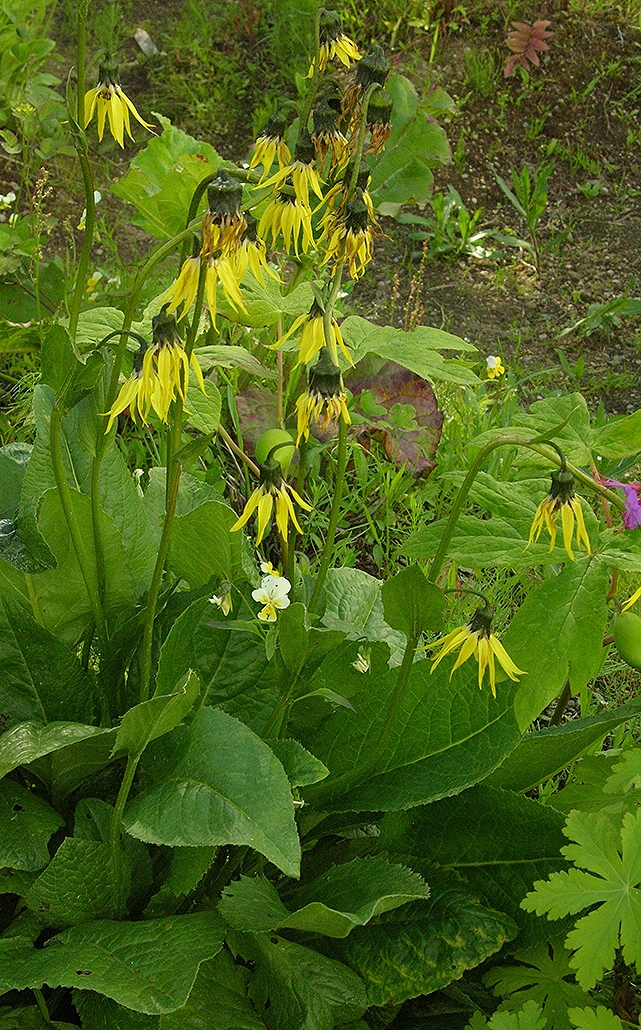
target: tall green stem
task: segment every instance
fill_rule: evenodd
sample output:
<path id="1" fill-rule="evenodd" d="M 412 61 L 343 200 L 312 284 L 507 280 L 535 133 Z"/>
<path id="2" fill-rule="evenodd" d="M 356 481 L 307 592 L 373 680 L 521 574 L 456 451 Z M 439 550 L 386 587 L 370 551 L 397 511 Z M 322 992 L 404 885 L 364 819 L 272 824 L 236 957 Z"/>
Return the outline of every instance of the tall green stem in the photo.
<path id="1" fill-rule="evenodd" d="M 86 214 L 83 241 L 71 304 L 69 320 L 69 332 L 71 339 L 75 341 L 80 308 L 87 278 L 95 223 L 95 205 L 93 180 L 88 160 L 86 140 L 84 136 L 85 57 L 86 41 L 86 22 L 88 7 L 88 0 L 81 0 L 78 6 L 77 47 L 76 71 L 77 75 L 77 88 L 75 118 L 78 128 L 71 133 L 80 164 L 83 181 Z"/>
<path id="2" fill-rule="evenodd" d="M 315 15 L 314 30 L 314 44 L 313 73 L 309 90 L 301 106 L 299 113 L 299 137 L 303 130 L 307 127 L 313 103 L 315 99 L 320 79 L 320 18 L 322 8 L 319 7 Z"/>
<path id="3" fill-rule="evenodd" d="M 122 868 L 121 831 L 122 818 L 139 760 L 140 755 L 129 755 L 113 813 L 111 825 L 110 839 L 114 868 L 119 894 L 122 890 Z M 118 899 L 118 911 L 122 909 L 125 899 L 122 895 Z"/>
<path id="4" fill-rule="evenodd" d="M 316 606 L 319 602 L 326 575 L 332 560 L 335 537 L 340 514 L 347 458 L 347 427 L 342 417 L 339 421 L 337 467 L 334 494 L 327 533 L 315 585 L 309 603 L 309 610 L 314 611 Z"/>
<path id="5" fill-rule="evenodd" d="M 104 648 L 107 638 L 105 620 L 96 580 L 80 529 L 77 522 L 70 489 L 67 481 L 64 467 L 61 443 L 61 415 L 55 405 L 51 412 L 50 427 L 50 448 L 54 475 L 60 501 L 71 539 L 88 595 L 95 622 L 100 644 Z"/>

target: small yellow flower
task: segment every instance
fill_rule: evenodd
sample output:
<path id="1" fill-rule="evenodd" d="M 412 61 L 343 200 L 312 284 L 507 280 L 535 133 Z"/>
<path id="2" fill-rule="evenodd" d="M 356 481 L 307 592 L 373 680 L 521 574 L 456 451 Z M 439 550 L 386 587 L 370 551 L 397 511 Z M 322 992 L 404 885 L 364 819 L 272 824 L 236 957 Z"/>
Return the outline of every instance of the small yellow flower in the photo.
<path id="1" fill-rule="evenodd" d="M 280 192 L 265 210 L 259 223 L 258 234 L 261 238 L 266 239 L 267 233 L 271 233 L 272 243 L 282 234 L 286 251 L 290 251 L 293 243 L 295 255 L 299 257 L 299 243 L 304 253 L 315 246 L 311 222 L 311 209 L 303 203 L 296 197 Z"/>
<path id="2" fill-rule="evenodd" d="M 291 161 L 291 153 L 283 135 L 287 127 L 287 119 L 283 112 L 278 111 L 269 118 L 264 132 L 256 139 L 254 153 L 251 159 L 249 168 L 250 172 L 256 165 L 263 165 L 263 170 L 260 183 L 268 176 L 277 156 L 280 169 Z"/>
<path id="3" fill-rule="evenodd" d="M 331 261 L 335 264 L 343 260 L 347 262 L 350 275 L 355 280 L 362 276 L 368 263 L 373 259 L 373 231 L 370 222 L 369 211 L 361 190 L 357 190 L 354 198 L 347 203 L 344 215 L 336 215 L 330 221 L 328 227 L 328 240 L 324 262 Z"/>
<path id="4" fill-rule="evenodd" d="M 279 277 L 268 264 L 265 243 L 257 234 L 257 221 L 250 213 L 246 213 L 247 226 L 240 241 L 235 249 L 229 253 L 228 258 L 237 282 L 241 283 L 248 269 L 250 269 L 255 279 L 265 288 L 263 270 L 277 282 L 281 282 Z"/>
<path id="5" fill-rule="evenodd" d="M 324 10 L 321 15 L 319 26 L 320 45 L 319 50 L 319 71 L 324 72 L 329 61 L 336 57 L 348 70 L 352 61 L 358 61 L 361 56 L 356 44 L 343 32 L 340 17 L 337 12 Z M 311 78 L 314 73 L 314 62 L 312 62 L 307 78 Z"/>
<path id="6" fill-rule="evenodd" d="M 425 650 L 440 647 L 440 652 L 433 660 L 431 670 L 432 674 L 444 657 L 460 648 L 460 652 L 449 677 L 473 655 L 478 663 L 478 686 L 482 688 L 485 670 L 489 669 L 490 686 L 494 697 L 496 697 L 496 679 L 495 656 L 511 680 L 518 681 L 518 677 L 527 674 L 522 670 L 518 669 L 497 637 L 491 630 L 492 609 L 485 605 L 476 611 L 468 625 L 458 627 L 445 636 L 420 649 Z"/>
<path id="7" fill-rule="evenodd" d="M 576 522 L 576 542 L 579 547 L 583 544 L 588 554 L 592 551 L 584 521 L 580 499 L 575 493 L 573 487 L 573 475 L 564 468 L 551 472 L 551 490 L 538 507 L 531 526 L 527 547 L 538 540 L 543 528 L 547 528 L 551 538 L 549 551 L 551 552 L 555 545 L 557 531 L 556 520 L 560 511 L 564 546 L 570 560 L 575 560 L 572 548 L 572 540 L 575 533 L 575 520 Z"/>
<path id="8" fill-rule="evenodd" d="M 99 67 L 99 84 L 86 92 L 84 104 L 84 128 L 92 119 L 95 111 L 97 111 L 99 141 L 102 141 L 106 116 L 108 118 L 111 134 L 121 147 L 124 147 L 124 131 L 132 140 L 130 114 L 145 128 L 152 130 L 153 126 L 142 119 L 134 105 L 124 92 L 116 80 L 117 68 L 113 62 L 106 60 Z"/>
<path id="9" fill-rule="evenodd" d="M 488 379 L 495 379 L 505 374 L 505 369 L 502 363 L 500 356 L 489 355 L 486 359 L 486 362 Z"/>
<path id="10" fill-rule="evenodd" d="M 289 521 L 291 519 L 297 531 L 302 534 L 303 531 L 298 522 L 292 501 L 292 496 L 300 507 L 307 511 L 313 510 L 291 486 L 282 480 L 278 466 L 274 469 L 263 466 L 261 473 L 261 483 L 251 494 L 240 517 L 229 531 L 237 531 L 245 525 L 256 510 L 257 514 L 257 531 L 256 546 L 259 546 L 264 537 L 274 509 L 276 524 L 283 540 L 287 541 Z"/>
<path id="11" fill-rule="evenodd" d="M 230 614 L 232 608 L 231 595 L 231 585 L 227 583 L 222 584 L 223 589 L 221 595 L 213 595 L 209 598 L 209 602 L 217 606 L 221 611 L 224 616 L 226 616 Z"/>
<path id="12" fill-rule="evenodd" d="M 298 344 L 299 356 L 296 366 L 312 361 L 323 347 L 327 346 L 334 363 L 338 362 L 337 349 L 337 343 L 348 362 L 353 366 L 353 361 L 346 347 L 338 323 L 335 319 L 331 319 L 331 341 L 326 341 L 323 312 L 315 300 L 310 309 L 309 313 L 298 316 L 288 331 L 271 347 L 276 350 L 302 326 L 302 330 Z"/>
<path id="13" fill-rule="evenodd" d="M 296 405 L 297 413 L 297 446 L 302 436 L 306 441 L 309 437 L 311 419 L 315 420 L 321 429 L 327 429 L 330 424 L 342 418 L 347 425 L 352 424 L 347 405 L 347 397 L 343 389 L 342 377 L 339 369 L 330 358 L 327 348 L 322 348 L 318 363 L 310 369 L 308 390 L 298 398 Z"/>

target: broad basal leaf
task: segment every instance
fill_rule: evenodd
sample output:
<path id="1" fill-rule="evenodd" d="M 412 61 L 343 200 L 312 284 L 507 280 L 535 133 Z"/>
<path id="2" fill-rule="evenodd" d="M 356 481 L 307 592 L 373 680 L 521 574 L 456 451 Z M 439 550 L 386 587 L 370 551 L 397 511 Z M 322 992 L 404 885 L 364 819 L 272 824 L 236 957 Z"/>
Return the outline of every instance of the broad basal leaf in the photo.
<path id="1" fill-rule="evenodd" d="M 269 934 L 243 934 L 235 932 L 231 938 L 232 951 L 257 964 L 249 989 L 249 994 L 258 1013 L 269 1030 L 327 1030 L 360 1017 L 367 1007 L 364 987 L 360 978 L 344 965 L 310 949 Z"/>
<path id="2" fill-rule="evenodd" d="M 429 895 L 429 888 L 422 878 L 404 866 L 394 865 L 380 856 L 364 859 L 359 859 L 337 866 L 305 886 L 294 891 L 288 902 L 288 908 L 283 905 L 273 885 L 263 877 L 243 878 L 226 888 L 219 906 L 222 915 L 235 928 L 240 930 L 263 931 L 286 928 L 322 934 L 332 937 L 345 937 L 354 927 L 365 925 L 376 915 Z"/>
<path id="3" fill-rule="evenodd" d="M 555 810 L 501 789 L 479 784 L 458 795 L 403 813 L 390 813 L 384 818 L 381 829 L 380 848 L 393 858 L 411 864 L 429 880 L 431 866 L 460 874 L 473 890 L 491 906 L 508 914 L 519 925 L 521 945 L 537 943 L 548 936 L 548 928 L 540 920 L 524 916 L 519 904 L 535 878 L 568 867 L 560 852 L 563 842 L 563 819 Z"/>
<path id="4" fill-rule="evenodd" d="M 17 870 L 29 871 L 42 869 L 49 861 L 50 857 L 47 847 L 48 842 L 54 832 L 64 824 L 64 819 L 45 802 L 21 785 L 5 778 L 0 783 L 0 868 L 7 867 Z"/>
<path id="5" fill-rule="evenodd" d="M 67 722 L 53 722 L 46 725 L 35 722 L 24 722 L 16 725 L 0 736 L 0 779 L 14 769 L 32 762 L 44 756 L 78 742 L 110 731 L 97 727 Z"/>
<path id="6" fill-rule="evenodd" d="M 641 810 L 624 816 L 620 835 L 605 815 L 573 811 L 568 817 L 564 833 L 574 842 L 563 849 L 564 855 L 575 863 L 575 868 L 552 874 L 547 881 L 537 881 L 522 903 L 524 909 L 555 919 L 591 908 L 590 912 L 578 920 L 566 939 L 566 946 L 574 952 L 570 961 L 581 986 L 587 990 L 593 987 L 607 969 L 612 967 L 617 949 L 621 946 L 624 962 L 641 965 Z"/>
<path id="7" fill-rule="evenodd" d="M 509 917 L 484 906 L 466 886 L 454 878 L 436 872 L 430 879 L 432 893 L 429 901 L 417 901 L 381 916 L 375 924 L 353 930 L 347 938 L 332 942 L 332 952 L 362 977 L 366 984 L 369 1004 L 374 1005 L 392 1004 L 440 989 L 461 976 L 465 970 L 475 967 L 515 935 L 516 927 Z"/>
<path id="8" fill-rule="evenodd" d="M 379 326 L 359 316 L 349 315 L 341 325 L 341 332 L 347 345 L 353 348 L 355 363 L 369 353 L 403 366 L 429 382 L 440 381 L 452 382 L 462 385 L 473 385 L 479 381 L 474 373 L 461 362 L 441 355 L 440 350 L 468 351 L 476 349 L 461 339 L 441 330 L 426 326 L 419 326 L 410 333 L 388 326 Z"/>
<path id="9" fill-rule="evenodd" d="M 135 1011 L 152 1014 L 175 1011 L 186 1003 L 201 963 L 221 951 L 224 935 L 224 923 L 213 910 L 191 915 L 173 916 L 162 919 L 133 922 L 92 921 L 71 928 L 48 940 L 45 948 L 34 948 L 29 941 L 21 937 L 0 939 L 0 994 L 10 990 L 63 986 L 94 990 Z"/>
<path id="10" fill-rule="evenodd" d="M 117 917 L 121 905 L 118 874 L 113 861 L 113 850 L 110 845 L 96 841 L 66 837 L 51 861 L 27 894 L 27 903 L 30 909 L 38 914 L 45 926 L 59 928 L 96 919 Z"/>
<path id="11" fill-rule="evenodd" d="M 192 708 L 199 695 L 200 685 L 197 676 L 190 671 L 177 685 L 171 693 L 159 694 L 131 708 L 125 714 L 117 730 L 114 754 L 123 751 L 136 757 L 140 756 L 149 742 L 170 731 L 182 721 Z"/>
<path id="12" fill-rule="evenodd" d="M 203 586 L 214 575 L 234 583 L 245 580 L 242 559 L 242 533 L 229 533 L 230 528 L 237 519 L 236 512 L 221 501 L 208 501 L 184 515 L 176 517 L 173 524 L 169 564 L 173 571 L 187 581 L 192 588 Z"/>
<path id="13" fill-rule="evenodd" d="M 125 811 L 124 824 L 131 835 L 145 841 L 173 846 L 196 846 L 222 844 L 247 844 L 264 855 L 288 875 L 298 876 L 300 849 L 289 782 L 283 768 L 267 745 L 246 726 L 223 712 L 205 707 L 197 714 L 184 738 L 185 744 L 172 767 L 162 779 L 129 803 Z"/>
<path id="14" fill-rule="evenodd" d="M 369 641 L 383 641 L 389 645 L 391 652 L 391 664 L 400 664 L 405 646 L 405 637 L 403 633 L 393 629 L 385 622 L 381 597 L 382 582 L 359 569 L 338 568 L 328 571 L 325 587 L 326 603 L 323 623 L 330 628 L 339 629 L 346 633 L 349 639 L 365 639 Z"/>

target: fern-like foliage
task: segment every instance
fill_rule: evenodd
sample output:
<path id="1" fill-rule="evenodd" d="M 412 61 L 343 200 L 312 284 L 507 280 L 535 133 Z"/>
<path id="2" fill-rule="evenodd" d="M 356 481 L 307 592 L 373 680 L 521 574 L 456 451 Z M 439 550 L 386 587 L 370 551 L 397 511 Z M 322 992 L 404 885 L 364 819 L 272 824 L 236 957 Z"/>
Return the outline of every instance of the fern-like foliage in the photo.
<path id="1" fill-rule="evenodd" d="M 623 1030 L 623 1025 L 619 1017 L 615 1015 L 609 1010 L 599 1005 L 596 1009 L 592 1008 L 571 1008 L 568 1014 L 572 1025 L 579 1030 Z"/>
<path id="2" fill-rule="evenodd" d="M 641 810 L 624 816 L 620 831 L 601 813 L 570 812 L 563 833 L 575 842 L 560 850 L 575 863 L 575 868 L 552 874 L 547 881 L 536 881 L 532 890 L 520 904 L 525 910 L 556 919 L 590 908 L 589 913 L 578 920 L 567 936 L 565 946 L 574 953 L 569 961 L 583 990 L 592 989 L 605 970 L 612 968 L 617 948 L 621 947 L 625 963 L 641 967 L 641 814 Z"/>
<path id="3" fill-rule="evenodd" d="M 513 30 L 508 34 L 506 41 L 507 45 L 512 52 L 511 56 L 507 59 L 504 69 L 504 76 L 509 78 L 518 63 L 528 72 L 530 65 L 540 66 L 539 52 L 549 50 L 549 45 L 546 41 L 553 33 L 547 29 L 551 23 L 547 20 L 537 20 L 531 25 L 524 22 L 512 21 Z"/>

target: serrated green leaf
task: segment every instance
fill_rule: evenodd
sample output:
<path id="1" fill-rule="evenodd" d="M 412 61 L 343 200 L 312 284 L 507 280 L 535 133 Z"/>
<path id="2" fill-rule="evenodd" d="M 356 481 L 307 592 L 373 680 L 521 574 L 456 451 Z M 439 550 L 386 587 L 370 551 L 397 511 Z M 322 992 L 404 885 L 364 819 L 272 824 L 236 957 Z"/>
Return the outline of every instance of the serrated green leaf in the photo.
<path id="1" fill-rule="evenodd" d="M 54 832 L 64 824 L 64 819 L 46 803 L 21 785 L 5 778 L 0 783 L 0 867 L 7 867 L 21 871 L 30 871 L 42 869 L 49 861 L 50 857 L 47 847 L 48 842 Z"/>
<path id="2" fill-rule="evenodd" d="M 212 864 L 218 849 L 212 846 L 206 847 L 173 847 L 165 880 L 160 889 L 151 899 L 145 911 L 146 917 L 151 918 L 176 911 L 177 903 L 196 888 Z"/>
<path id="3" fill-rule="evenodd" d="M 494 988 L 494 995 L 503 998 L 501 1010 L 515 1012 L 525 1001 L 532 1000 L 541 1006 L 548 1025 L 556 1030 L 571 1030 L 567 1011 L 570 1006 L 593 1005 L 591 998 L 574 982 L 574 975 L 569 963 L 570 954 L 563 946 L 562 940 L 542 943 L 534 948 L 516 952 L 514 956 L 520 964 L 516 966 L 497 966 L 484 975 L 484 983 Z"/>
<path id="4" fill-rule="evenodd" d="M 396 575 L 384 582 L 381 593 L 385 621 L 394 629 L 403 633 L 409 638 L 418 639 L 421 633 L 427 630 L 439 630 L 442 625 L 446 598 L 442 591 L 436 586 L 428 581 L 424 574 L 415 564 L 400 570 Z"/>
<path id="5" fill-rule="evenodd" d="M 527 729 L 531 722 L 560 692 L 568 679 L 573 693 L 578 693 L 599 671 L 603 657 L 602 641 L 607 622 L 606 596 L 610 573 L 604 564 L 590 557 L 567 563 L 558 576 L 543 580 L 530 590 L 525 601 L 514 616 L 503 638 L 503 644 L 516 665 L 528 673 L 521 681 L 515 701 L 515 711 L 521 730 Z"/>
<path id="6" fill-rule="evenodd" d="M 314 756 L 295 739 L 269 738 L 265 741 L 283 766 L 292 787 L 306 786 L 323 780 L 329 773 L 327 767 Z"/>
<path id="7" fill-rule="evenodd" d="M 501 765 L 486 779 L 488 784 L 523 793 L 538 785 L 557 773 L 622 722 L 641 714 L 641 701 L 631 701 L 614 709 L 580 719 L 573 719 L 561 726 L 546 727 L 526 734 Z"/>
<path id="8" fill-rule="evenodd" d="M 569 1010 L 568 1015 L 573 1026 L 580 1030 L 623 1030 L 623 1025 L 620 1018 L 611 1011 L 602 1006 L 597 1006 L 596 1009 L 591 1007 L 581 1008 L 573 1008 Z"/>
<path id="9" fill-rule="evenodd" d="M 548 937 L 548 928 L 540 920 L 524 916 L 520 906 L 521 900 L 536 878 L 568 867 L 560 852 L 563 842 L 563 819 L 555 810 L 507 791 L 480 784 L 456 796 L 403 813 L 389 813 L 382 822 L 379 848 L 393 858 L 406 862 L 419 871 L 429 880 L 431 867 L 458 873 L 479 896 L 492 907 L 507 913 L 520 928 L 519 944 L 535 944 Z M 509 824 L 510 834 L 504 833 Z"/>
<path id="10" fill-rule="evenodd" d="M 616 950 L 621 947 L 624 960 L 629 964 L 641 963 L 641 822 L 641 811 L 625 815 L 620 834 L 604 814 L 573 811 L 568 817 L 564 833 L 574 842 L 563 849 L 565 856 L 577 866 L 568 871 L 553 873 L 547 881 L 537 881 L 521 904 L 524 909 L 555 919 L 590 908 L 591 912 L 578 920 L 566 939 L 566 946 L 574 952 L 569 964 L 575 969 L 578 982 L 586 991 L 594 986 L 605 970 L 612 967 Z"/>
<path id="11" fill-rule="evenodd" d="M 298 876 L 300 857 L 300 846 L 295 824 L 291 790 L 284 770 L 267 745 L 246 726 L 224 713 L 210 708 L 201 708 L 185 736 L 186 747 L 174 767 L 165 778 L 130 802 L 125 811 L 123 823 L 131 835 L 147 842 L 177 846 L 196 846 L 234 843 L 247 844 L 264 855 L 288 875 Z M 258 782 L 261 786 L 260 793 L 255 789 Z"/>
<path id="12" fill-rule="evenodd" d="M 347 938 L 332 942 L 332 952 L 362 977 L 366 983 L 369 1005 L 382 1005 L 399 1002 L 438 990 L 460 977 L 464 971 L 477 965 L 515 935 L 516 927 L 508 916 L 483 906 L 469 888 L 452 878 L 437 872 L 430 878 L 431 900 L 414 902 L 379 917 L 376 923 L 353 930 Z"/>
<path id="13" fill-rule="evenodd" d="M 170 694 L 159 694 L 129 709 L 124 716 L 118 728 L 113 754 L 124 751 L 131 756 L 139 757 L 149 742 L 174 729 L 191 710 L 200 693 L 200 686 L 197 675 L 189 672 L 174 689 Z"/>
<path id="14" fill-rule="evenodd" d="M 115 728 L 97 730 L 94 735 L 77 740 L 32 761 L 31 769 L 47 786 L 55 803 L 60 804 L 82 783 L 90 776 L 106 766 L 110 761 L 117 731 Z"/>
<path id="15" fill-rule="evenodd" d="M 27 895 L 27 903 L 30 909 L 39 915 L 44 925 L 59 928 L 87 921 L 117 916 L 120 905 L 121 888 L 111 845 L 96 841 L 66 837 L 48 866 L 32 886 Z"/>
<path id="16" fill-rule="evenodd" d="M 218 388 L 209 380 L 205 380 L 205 393 L 203 394 L 198 386 L 192 378 L 189 385 L 185 402 L 185 415 L 187 423 L 205 435 L 210 435 L 217 432 L 220 417 L 221 405 L 221 397 Z"/>
<path id="17" fill-rule="evenodd" d="M 389 645 L 391 652 L 391 664 L 400 664 L 406 643 L 404 634 L 392 629 L 384 620 L 383 607 L 381 599 L 381 581 L 358 569 L 337 568 L 329 571 L 325 584 L 326 606 L 322 621 L 327 627 L 343 631 L 349 639 L 356 640 L 365 638 L 370 641 L 383 641 Z"/>
<path id="18" fill-rule="evenodd" d="M 419 326 L 410 333 L 388 326 L 379 326 L 359 316 L 349 315 L 341 325 L 341 333 L 347 345 L 353 349 L 353 359 L 356 363 L 369 352 L 387 360 L 392 360 L 429 382 L 440 381 L 452 382 L 462 385 L 473 385 L 479 381 L 474 373 L 459 361 L 442 357 L 440 350 L 468 351 L 476 349 L 461 339 L 441 330 L 425 326 Z"/>
<path id="19" fill-rule="evenodd" d="M 135 1011 L 151 1014 L 171 1012 L 186 1004 L 200 964 L 220 952 L 224 936 L 224 922 L 213 910 L 191 915 L 166 917 L 162 919 L 133 922 L 91 921 L 71 928 L 49 939 L 46 948 L 35 948 L 24 938 L 0 939 L 0 992 L 30 988 L 40 988 L 44 985 L 86 988 L 91 984 L 92 989 Z"/>
<path id="20" fill-rule="evenodd" d="M 271 935 L 259 934 L 241 934 L 236 932 L 231 939 L 232 951 L 257 964 L 249 989 L 249 994 L 259 1015 L 269 1030 L 331 1030 L 335 1026 L 360 1017 L 367 1007 L 364 988 L 360 978 L 343 964 L 300 945 Z"/>
<path id="21" fill-rule="evenodd" d="M 69 745 L 105 732 L 105 730 L 98 727 L 68 722 L 53 722 L 46 725 L 33 722 L 24 722 L 16 725 L 0 736 L 0 779 L 13 770 Z"/>
<path id="22" fill-rule="evenodd" d="M 240 312 L 230 305 L 220 286 L 217 301 L 217 310 L 231 321 L 253 328 L 259 328 L 275 325 L 280 317 L 287 314 L 293 318 L 309 311 L 314 299 L 314 295 L 309 283 L 303 282 L 290 292 L 286 292 L 281 285 L 273 281 L 271 277 L 265 276 L 264 287 L 249 272 L 244 278 L 241 291 L 246 312 Z"/>
<path id="23" fill-rule="evenodd" d="M 429 897 L 429 888 L 421 877 L 402 865 L 393 865 L 379 856 L 365 859 L 358 858 L 331 869 L 304 887 L 296 890 L 288 900 L 289 910 L 282 903 L 273 885 L 263 877 L 243 878 L 225 888 L 219 907 L 222 915 L 236 930 L 266 931 L 285 928 L 343 938 L 357 926 L 363 926 L 375 916 L 417 899 Z"/>
<path id="24" fill-rule="evenodd" d="M 638 410 L 627 416 L 610 416 L 606 424 L 595 428 L 592 448 L 595 453 L 604 457 L 611 461 L 617 461 L 638 454 L 641 450 L 641 410 Z"/>

